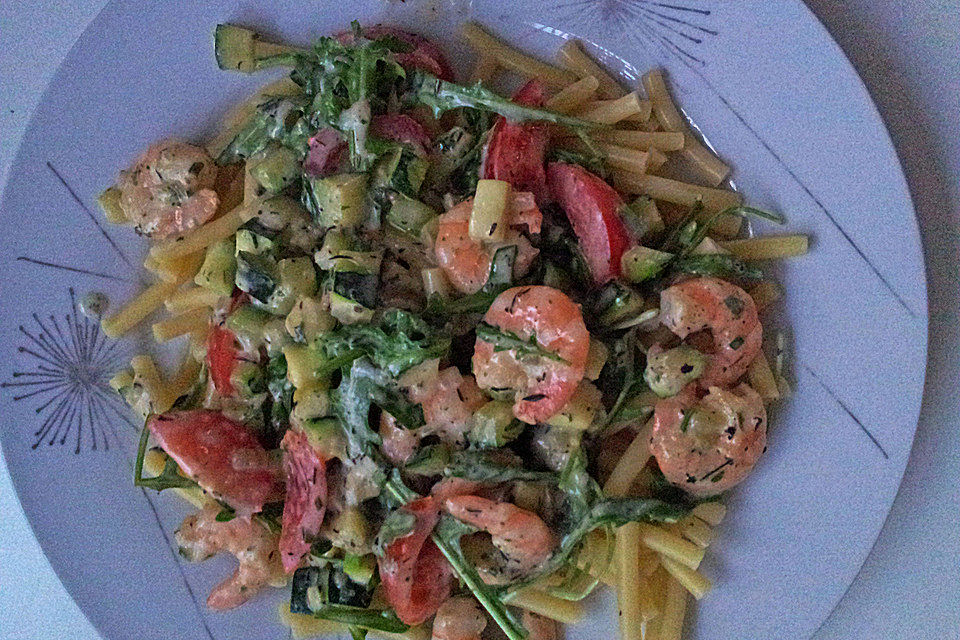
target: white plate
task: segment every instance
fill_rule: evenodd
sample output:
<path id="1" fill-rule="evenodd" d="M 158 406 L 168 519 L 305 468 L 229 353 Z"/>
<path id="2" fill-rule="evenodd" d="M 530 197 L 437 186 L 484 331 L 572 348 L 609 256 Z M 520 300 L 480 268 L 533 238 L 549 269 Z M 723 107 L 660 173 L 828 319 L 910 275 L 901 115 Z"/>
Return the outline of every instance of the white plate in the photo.
<path id="1" fill-rule="evenodd" d="M 570 34 L 597 44 L 594 50 L 628 77 L 655 64 L 666 68 L 686 112 L 735 168 L 734 179 L 752 203 L 788 214 L 788 230 L 812 235 L 813 251 L 778 270 L 787 294 L 780 322 L 790 333 L 790 366 L 797 392 L 774 416 L 769 451 L 752 478 L 729 498 L 730 514 L 702 569 L 717 586 L 697 607 L 690 638 L 808 638 L 849 585 L 880 530 L 901 478 L 915 429 L 922 389 L 927 335 L 924 272 L 914 213 L 895 152 L 866 91 L 839 49 L 800 2 L 655 0 L 464 1 L 332 3 L 284 1 L 237 5 L 229 2 L 113 2 L 97 17 L 69 54 L 44 95 L 12 168 L 0 212 L 3 278 L 0 284 L 0 371 L 4 453 L 25 512 L 50 562 L 75 600 L 105 637 L 209 639 L 287 638 L 274 613 L 283 591 L 263 597 L 232 613 L 204 611 L 205 593 L 233 567 L 225 557 L 194 566 L 180 561 L 170 537 L 187 509 L 172 496 L 143 493 L 131 485 L 131 455 L 136 428 L 104 382 L 133 353 L 150 347 L 145 335 L 113 343 L 75 312 L 74 299 L 94 289 L 123 301 L 140 288 L 142 243 L 129 231 L 104 227 L 94 197 L 149 142 L 169 135 L 201 140 L 230 105 L 264 80 L 219 72 L 213 61 L 211 32 L 217 21 L 241 22 L 298 43 L 342 27 L 353 18 L 404 25 L 450 44 L 453 59 L 468 60 L 463 44 L 451 41 L 455 23 L 476 18 L 525 48 L 548 56 Z M 569 632 L 567 638 L 614 637 L 615 619 L 597 599 L 587 622 Z"/>

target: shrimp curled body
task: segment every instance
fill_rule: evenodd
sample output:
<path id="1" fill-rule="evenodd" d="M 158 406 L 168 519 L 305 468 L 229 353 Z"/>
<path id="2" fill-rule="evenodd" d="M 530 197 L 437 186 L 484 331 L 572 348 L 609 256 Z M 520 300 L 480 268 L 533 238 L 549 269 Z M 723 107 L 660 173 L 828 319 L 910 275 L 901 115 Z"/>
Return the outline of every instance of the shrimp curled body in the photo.
<path id="1" fill-rule="evenodd" d="M 755 303 L 749 294 L 734 284 L 713 277 L 696 277 L 664 289 L 660 297 L 660 322 L 682 339 L 701 331 L 710 331 L 711 343 L 708 347 L 713 352 L 708 354 L 708 362 L 700 379 L 701 388 L 706 389 L 712 386 L 728 387 L 737 381 L 747 370 L 760 351 L 762 339 L 762 327 L 758 318 Z"/>
<path id="2" fill-rule="evenodd" d="M 433 621 L 431 640 L 480 640 L 487 623 L 486 617 L 476 600 L 471 597 L 458 596 L 447 599 L 439 608 Z"/>
<path id="3" fill-rule="evenodd" d="M 203 148 L 177 141 L 167 140 L 152 145 L 140 155 L 130 169 L 122 173 L 118 185 L 120 189 L 120 205 L 127 218 L 134 223 L 138 233 L 160 239 L 184 232 L 201 225 L 214 216 L 220 201 L 214 187 L 218 171 L 216 164 Z"/>

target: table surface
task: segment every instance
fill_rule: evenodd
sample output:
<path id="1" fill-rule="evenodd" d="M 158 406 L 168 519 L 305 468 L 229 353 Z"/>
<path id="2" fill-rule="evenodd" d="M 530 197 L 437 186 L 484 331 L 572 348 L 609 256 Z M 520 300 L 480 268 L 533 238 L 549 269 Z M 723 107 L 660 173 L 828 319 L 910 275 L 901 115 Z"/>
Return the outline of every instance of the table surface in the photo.
<path id="1" fill-rule="evenodd" d="M 816 635 L 816 640 L 894 638 L 948 639 L 960 635 L 960 486 L 960 395 L 957 391 L 960 368 L 960 118 L 960 0 L 914 0 L 902 3 L 867 0 L 806 0 L 858 69 L 886 121 L 903 163 L 917 209 L 925 247 L 930 297 L 930 356 L 921 421 L 907 471 L 891 513 L 871 554 L 844 599 Z M 105 0 L 9 0 L 0 5 L 0 161 L 0 184 L 4 183 L 22 133 L 45 86 L 72 44 L 104 4 Z M 101 639 L 61 586 L 33 536 L 15 496 L 5 465 L 0 465 L 0 636 L 8 640 L 69 637 L 73 640 Z"/>

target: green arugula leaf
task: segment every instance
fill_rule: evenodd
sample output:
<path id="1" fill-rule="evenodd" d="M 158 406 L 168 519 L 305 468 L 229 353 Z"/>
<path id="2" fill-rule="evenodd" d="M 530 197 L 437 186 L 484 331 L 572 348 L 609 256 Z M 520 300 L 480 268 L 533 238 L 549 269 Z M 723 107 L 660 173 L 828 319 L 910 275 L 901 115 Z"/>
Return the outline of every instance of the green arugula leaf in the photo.
<path id="1" fill-rule="evenodd" d="M 481 322 L 476 329 L 477 338 L 493 345 L 495 352 L 508 351 L 514 351 L 518 359 L 525 358 L 543 358 L 566 364 L 568 364 L 567 360 L 539 344 L 535 333 L 531 333 L 530 337 L 526 339 L 522 338 L 516 333 L 496 327 L 485 322 Z"/>

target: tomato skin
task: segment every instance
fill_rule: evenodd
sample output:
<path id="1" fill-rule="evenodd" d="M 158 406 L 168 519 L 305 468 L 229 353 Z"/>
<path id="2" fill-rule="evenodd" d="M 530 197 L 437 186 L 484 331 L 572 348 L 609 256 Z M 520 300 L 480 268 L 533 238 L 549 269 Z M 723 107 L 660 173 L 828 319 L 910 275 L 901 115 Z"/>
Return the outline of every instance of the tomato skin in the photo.
<path id="1" fill-rule="evenodd" d="M 219 412 L 204 410 L 170 412 L 149 418 L 147 427 L 165 452 L 178 464 L 181 470 L 194 480 L 205 490 L 234 509 L 239 516 L 248 516 L 261 510 L 266 502 L 277 500 L 284 494 L 278 466 L 247 427 L 226 417 Z"/>
<path id="2" fill-rule="evenodd" d="M 211 379 L 217 392 L 222 396 L 231 396 L 235 394 L 236 390 L 231 380 L 231 376 L 236 366 L 238 351 L 235 333 L 215 323 L 210 330 L 207 341 L 207 362 Z"/>
<path id="3" fill-rule="evenodd" d="M 453 576 L 451 568 L 434 542 L 430 539 L 430 535 L 440 516 L 440 508 L 434 497 L 424 497 L 405 505 L 401 509 L 413 514 L 416 520 L 413 531 L 407 535 L 395 539 L 386 547 L 384 556 L 378 559 L 379 574 L 384 587 L 387 600 L 401 621 L 409 625 L 421 624 L 435 614 L 440 605 L 450 596 Z"/>
<path id="4" fill-rule="evenodd" d="M 281 442 L 281 448 L 284 452 L 283 463 L 286 489 L 279 546 L 283 567 L 286 573 L 293 573 L 311 546 L 305 538 L 316 536 L 319 532 L 324 517 L 327 498 L 326 465 L 325 460 L 309 442 L 305 434 L 290 428 Z"/>
<path id="5" fill-rule="evenodd" d="M 548 200 L 544 164 L 550 133 L 548 127 L 543 123 L 530 122 L 522 123 L 511 122 L 502 116 L 498 116 L 493 127 L 487 144 L 481 169 L 481 178 L 508 181 L 516 191 L 530 191 L 539 204 Z M 531 80 L 514 95 L 513 101 L 527 106 L 542 106 L 544 102 L 544 87 L 538 80 Z"/>
<path id="6" fill-rule="evenodd" d="M 384 139 L 411 145 L 422 155 L 426 155 L 431 143 L 431 139 L 429 134 L 422 124 L 407 114 L 381 114 L 373 117 L 370 127 L 371 135 Z"/>
<path id="7" fill-rule="evenodd" d="M 555 200 L 566 213 L 578 238 L 579 245 L 596 284 L 603 284 L 620 275 L 622 256 L 629 246 L 630 240 L 628 232 L 618 213 L 624 203 L 615 190 L 602 179 L 579 165 L 555 162 L 550 164 L 547 169 L 548 186 Z"/>

